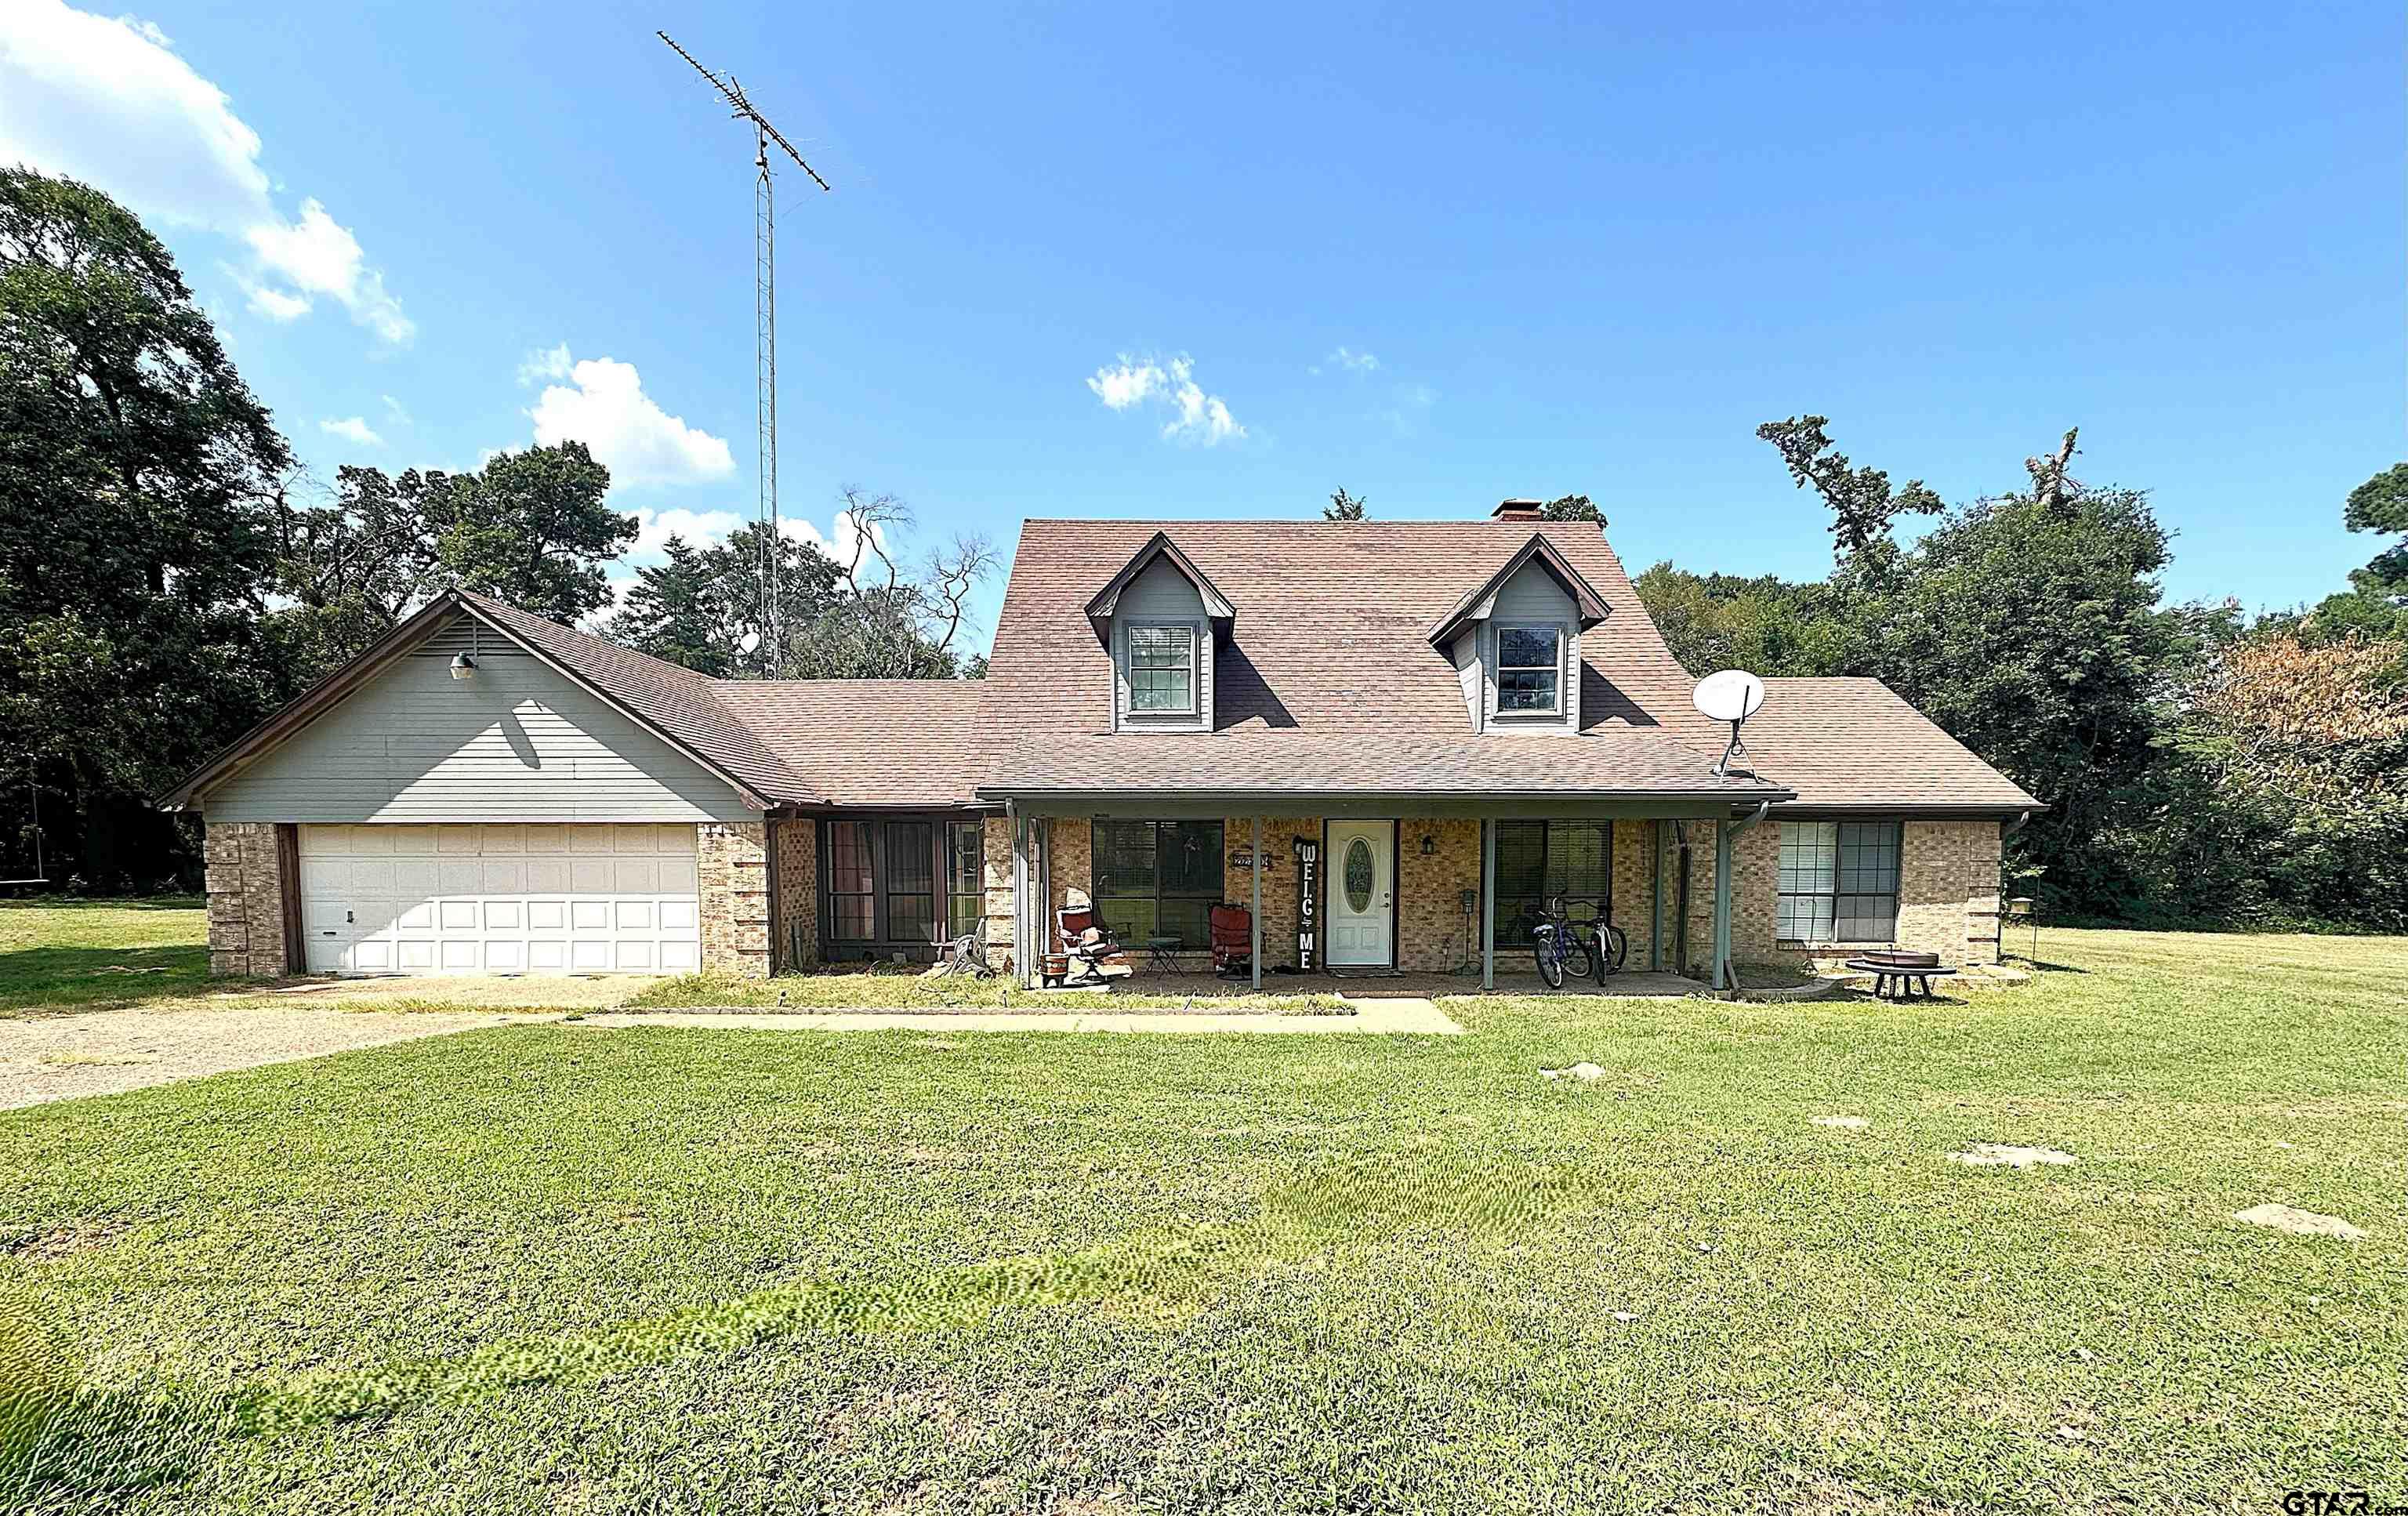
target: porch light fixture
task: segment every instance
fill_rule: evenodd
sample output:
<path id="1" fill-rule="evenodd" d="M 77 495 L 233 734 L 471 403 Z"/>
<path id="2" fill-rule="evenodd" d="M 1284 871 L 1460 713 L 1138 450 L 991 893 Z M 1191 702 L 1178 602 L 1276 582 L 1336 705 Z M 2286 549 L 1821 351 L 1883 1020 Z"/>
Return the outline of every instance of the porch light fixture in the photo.
<path id="1" fill-rule="evenodd" d="M 451 678 L 455 680 L 469 680 L 475 677 L 478 665 L 467 652 L 456 653 L 450 665 Z"/>
<path id="2" fill-rule="evenodd" d="M 1420 852 L 1424 857 L 1435 856 L 1437 850 L 1437 843 L 1434 835 L 1425 834 L 1420 840 Z"/>

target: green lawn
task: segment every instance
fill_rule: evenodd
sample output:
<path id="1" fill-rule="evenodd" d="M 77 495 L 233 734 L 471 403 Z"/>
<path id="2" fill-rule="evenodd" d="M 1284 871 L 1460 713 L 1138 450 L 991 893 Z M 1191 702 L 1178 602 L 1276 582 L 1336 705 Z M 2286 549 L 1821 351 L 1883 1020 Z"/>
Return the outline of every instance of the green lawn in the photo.
<path id="1" fill-rule="evenodd" d="M 199 900 L 188 898 L 95 901 L 0 900 L 0 1018 L 37 1011 L 102 1009 L 195 994 L 208 980 L 207 920 Z"/>
<path id="2" fill-rule="evenodd" d="M 2285 1489 L 2360 1486 L 2408 1502 L 2408 1145 L 2401 1142 L 2408 941 L 2047 933 L 2033 985 L 1931 1004 L 1454 1000 L 1467 1037 L 811 1034 L 516 1025 L 0 1116 L 2 1361 L 26 1360 L 79 1387 L 23 1498 L 61 1510 L 894 1511 L 2276 1510 Z M 2348 1218 L 2370 1234 L 2356 1243 L 2242 1227 L 2229 1213 L 2272 1199 Z M 1981 1139 L 2051 1146 L 2080 1162 L 2026 1172 L 1953 1165 L 1942 1156 Z M 1605 1077 L 1549 1082 L 1536 1071 L 1585 1060 Z"/>
<path id="3" fill-rule="evenodd" d="M 1144 978 L 1123 981 L 1120 989 L 1028 991 L 1016 987 L 1010 979 L 922 978 L 918 967 L 843 967 L 763 980 L 719 974 L 699 974 L 663 980 L 626 999 L 629 1008 L 750 1007 L 801 1008 L 953 1009 L 1045 1011 L 1199 1008 L 1239 1013 L 1305 1014 L 1341 1012 L 1345 1004 L 1334 994 L 1283 994 L 1271 988 L 1256 994 L 1242 980 L 1197 980 L 1202 976 L 1178 976 L 1185 982 L 1170 994 L 1150 991 Z"/>

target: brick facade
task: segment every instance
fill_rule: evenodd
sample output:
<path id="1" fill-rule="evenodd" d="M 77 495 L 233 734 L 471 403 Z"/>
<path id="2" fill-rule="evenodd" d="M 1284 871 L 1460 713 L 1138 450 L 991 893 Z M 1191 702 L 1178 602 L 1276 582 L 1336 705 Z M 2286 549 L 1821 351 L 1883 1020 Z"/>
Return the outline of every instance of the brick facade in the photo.
<path id="1" fill-rule="evenodd" d="M 1949 964 L 1997 962 L 1998 822 L 1913 821 L 1903 824 L 1898 945 L 1935 951 Z M 1665 967 L 1701 978 L 1711 973 L 1717 822 L 1698 819 L 1682 822 L 1624 820 L 1613 824 L 1613 922 L 1629 938 L 1628 968 L 1647 968 L 1654 933 L 1657 830 L 1667 833 Z M 1398 967 L 1412 972 L 1447 972 L 1478 956 L 1477 919 L 1468 942 L 1460 896 L 1480 883 L 1480 822 L 1471 819 L 1406 819 L 1398 822 Z M 1738 963 L 1834 961 L 1863 946 L 1786 944 L 1778 940 L 1780 822 L 1771 818 L 1733 835 L 1732 954 Z M 1322 837 L 1323 822 L 1314 818 L 1276 817 L 1264 820 L 1263 929 L 1266 969 L 1294 965 L 1298 915 L 1295 839 Z M 1046 821 L 1052 895 L 1040 931 L 1050 938 L 1053 910 L 1087 899 L 1092 886 L 1092 823 L 1079 817 Z M 994 963 L 1006 965 L 1010 949 L 1011 866 L 1010 826 L 996 816 L 986 822 L 987 939 Z M 1250 904 L 1252 878 L 1239 857 L 1253 847 L 1251 817 L 1224 819 L 1225 900 L 1240 907 Z M 1685 963 L 1680 962 L 1676 906 L 1682 836 L 1686 835 L 1691 868 Z M 1182 969 L 1202 970 L 1210 959 L 1201 951 L 1181 955 Z M 1498 941 L 1499 959 L 1522 952 L 1525 945 Z M 1140 974 L 1150 965 L 1140 951 L 1131 956 Z M 1426 856 L 1420 846 L 1426 836 L 1435 847 Z"/>
<path id="2" fill-rule="evenodd" d="M 701 952 L 704 970 L 761 978 L 769 974 L 769 895 L 763 822 L 707 822 L 697 826 Z"/>
<path id="3" fill-rule="evenodd" d="M 286 915 L 277 824 L 270 822 L 211 823 L 205 827 L 205 876 L 210 973 L 218 976 L 276 978 L 287 973 Z"/>
<path id="4" fill-rule="evenodd" d="M 773 849 L 777 877 L 773 894 L 775 959 L 781 971 L 798 971 L 819 962 L 818 826 L 813 819 L 776 822 Z"/>

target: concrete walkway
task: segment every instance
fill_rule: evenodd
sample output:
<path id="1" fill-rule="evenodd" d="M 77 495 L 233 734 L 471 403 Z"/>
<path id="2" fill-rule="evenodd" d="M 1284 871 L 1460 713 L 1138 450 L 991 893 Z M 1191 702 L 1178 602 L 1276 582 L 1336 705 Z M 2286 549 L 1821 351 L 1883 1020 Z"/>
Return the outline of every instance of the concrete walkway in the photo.
<path id="1" fill-rule="evenodd" d="M 1296 1015 L 1080 1011 L 1076 1012 L 749 1011 L 590 1012 L 562 1025 L 609 1030 L 647 1027 L 795 1031 L 912 1030 L 934 1034 L 979 1031 L 1291 1035 L 1462 1035 L 1465 1031 L 1426 998 L 1385 997 L 1353 1001 L 1354 1015 Z"/>

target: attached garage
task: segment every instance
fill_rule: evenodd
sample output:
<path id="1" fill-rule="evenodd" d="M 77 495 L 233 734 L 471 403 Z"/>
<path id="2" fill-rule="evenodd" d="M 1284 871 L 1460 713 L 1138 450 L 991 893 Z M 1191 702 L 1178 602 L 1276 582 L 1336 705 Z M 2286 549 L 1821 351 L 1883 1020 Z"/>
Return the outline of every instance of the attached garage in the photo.
<path id="1" fill-rule="evenodd" d="M 688 824 L 303 825 L 298 828 L 301 922 L 307 969 L 322 973 L 692 972 L 701 962 L 695 827 Z"/>
<path id="2" fill-rule="evenodd" d="M 717 681 L 463 591 L 445 594 L 379 644 L 207 764 L 161 803 L 205 815 L 212 972 L 262 977 L 298 972 L 372 975 L 769 972 L 777 958 L 770 813 L 821 803 L 724 699 Z M 810 860 L 796 860 L 808 902 Z"/>

